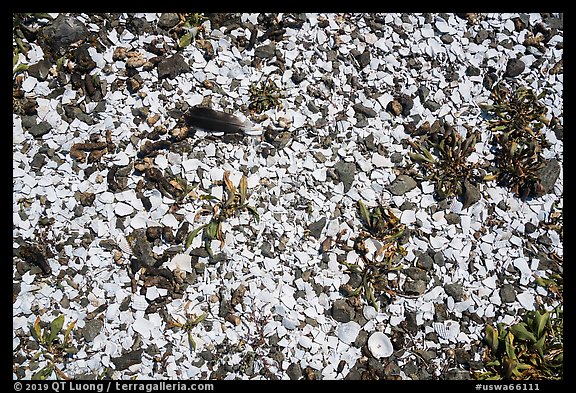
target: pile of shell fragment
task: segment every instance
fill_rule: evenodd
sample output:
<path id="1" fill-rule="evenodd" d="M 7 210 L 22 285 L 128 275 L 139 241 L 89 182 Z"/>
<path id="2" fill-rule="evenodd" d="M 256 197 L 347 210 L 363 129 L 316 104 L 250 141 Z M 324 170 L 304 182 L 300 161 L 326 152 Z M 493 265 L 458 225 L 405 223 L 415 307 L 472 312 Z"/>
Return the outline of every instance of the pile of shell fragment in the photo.
<path id="1" fill-rule="evenodd" d="M 38 26 L 37 37 L 17 59 L 29 69 L 14 75 L 13 148 L 13 378 L 28 379 L 50 363 L 29 331 L 38 316 L 43 327 L 62 314 L 66 325 L 76 320 L 72 333 L 74 352 L 57 363 L 59 372 L 70 378 L 161 379 L 465 379 L 482 366 L 484 326 L 488 323 L 514 323 L 525 310 L 557 306 L 549 290 L 533 284 L 534 278 L 562 272 L 562 229 L 550 224 L 562 216 L 563 27 L 561 14 L 254 14 L 222 15 L 204 20 L 187 46 L 173 34 L 181 18 L 176 14 L 54 14 Z M 480 183 L 475 201 L 467 207 L 457 198 L 437 201 L 432 182 L 416 180 L 405 124 L 470 126 L 481 132 L 474 159 L 490 159 L 489 131 L 478 104 L 490 100 L 490 87 L 498 80 L 523 84 L 537 92 L 548 91 L 543 101 L 556 122 L 544 131 L 550 146 L 543 151 L 545 158 L 559 163 L 545 195 L 522 200 L 495 182 Z M 403 240 L 405 268 L 396 275 L 398 296 L 378 297 L 378 310 L 362 298 L 345 298 L 340 287 L 356 279 L 342 262 L 352 263 L 358 255 L 335 247 L 323 251 L 323 240 L 341 235 L 349 244 L 362 227 L 356 208 L 359 199 L 369 206 L 387 205 L 409 229 Z M 250 203 L 260 217 L 243 212 L 223 222 L 224 241 L 212 240 L 213 256 L 209 256 L 199 235 L 185 248 L 188 233 L 209 221 L 209 215 L 199 214 L 208 196 L 223 198 L 225 171 L 235 186 L 246 175 Z M 202 105 L 250 119 L 262 132 L 256 136 L 227 135 L 193 129 L 182 136 L 182 116 L 190 107 Z M 271 79 L 282 91 L 281 105 L 258 114 L 250 112 L 250 86 Z M 181 326 L 202 316 L 188 331 Z M 62 377 L 54 370 L 47 378 Z"/>

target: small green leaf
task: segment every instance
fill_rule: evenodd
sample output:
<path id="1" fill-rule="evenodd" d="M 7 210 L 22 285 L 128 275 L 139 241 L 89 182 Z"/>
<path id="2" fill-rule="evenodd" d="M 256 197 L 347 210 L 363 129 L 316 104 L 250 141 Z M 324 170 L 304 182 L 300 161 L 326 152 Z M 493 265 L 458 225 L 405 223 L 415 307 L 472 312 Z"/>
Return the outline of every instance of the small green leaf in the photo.
<path id="1" fill-rule="evenodd" d="M 28 70 L 29 66 L 26 64 L 20 63 L 22 64 L 20 64 L 14 68 L 13 73 L 14 74 L 16 74 L 20 72 Z"/>
<path id="2" fill-rule="evenodd" d="M 192 322 L 192 325 L 197 325 L 203 321 L 206 318 L 207 314 L 205 311 L 203 314 L 202 314 Z"/>
<path id="3" fill-rule="evenodd" d="M 181 48 L 185 48 L 186 46 L 190 45 L 191 42 L 193 37 L 192 32 L 188 32 L 181 37 L 179 41 L 179 45 Z"/>
<path id="4" fill-rule="evenodd" d="M 64 341 L 62 342 L 66 343 L 68 340 L 70 334 L 73 328 L 74 328 L 77 321 L 76 320 L 72 322 L 68 325 L 68 326 L 64 334 Z"/>
<path id="5" fill-rule="evenodd" d="M 218 232 L 219 222 L 214 220 L 211 220 L 207 225 L 204 232 L 206 239 L 211 240 L 217 239 Z"/>
<path id="6" fill-rule="evenodd" d="M 534 319 L 536 331 L 536 337 L 541 337 L 545 327 L 548 322 L 550 315 L 548 311 L 544 310 L 542 314 L 538 311 L 535 312 L 535 317 Z"/>
<path id="7" fill-rule="evenodd" d="M 206 227 L 206 224 L 204 224 L 194 230 L 188 234 L 185 244 L 185 248 L 188 249 L 192 243 L 194 239 L 203 228 Z"/>
<path id="8" fill-rule="evenodd" d="M 50 333 L 48 339 L 48 344 L 52 343 L 57 337 L 59 332 L 60 332 L 64 324 L 64 320 L 65 318 L 63 314 L 53 320 L 50 325 Z"/>
<path id="9" fill-rule="evenodd" d="M 194 339 L 191 331 L 188 331 L 187 336 L 188 336 L 188 340 L 190 347 L 191 351 L 195 351 L 197 346 L 195 341 Z"/>
<path id="10" fill-rule="evenodd" d="M 211 201 L 213 200 L 217 200 L 218 198 L 212 195 L 208 194 L 203 194 L 205 195 L 200 195 L 199 199 L 202 200 L 207 200 Z"/>
<path id="11" fill-rule="evenodd" d="M 533 346 L 533 348 L 535 348 L 540 356 L 543 357 L 544 355 L 544 347 L 545 343 L 546 335 L 543 335 Z"/>
<path id="12" fill-rule="evenodd" d="M 243 206 L 255 217 L 257 222 L 261 221 L 260 220 L 260 217 L 255 207 L 248 205 Z"/>
<path id="13" fill-rule="evenodd" d="M 31 379 L 34 380 L 44 380 L 48 379 L 51 375 L 53 371 L 53 364 L 49 364 L 44 367 L 32 375 Z"/>
<path id="14" fill-rule="evenodd" d="M 365 204 L 360 200 L 358 200 L 358 204 L 360 213 L 360 215 L 365 224 L 367 228 L 371 228 L 372 225 L 370 212 L 369 211 Z"/>
<path id="15" fill-rule="evenodd" d="M 409 155 L 411 159 L 415 161 L 420 162 L 434 163 L 434 161 L 427 158 L 420 154 L 415 153 L 411 152 L 408 152 Z"/>
<path id="16" fill-rule="evenodd" d="M 37 317 L 34 323 L 30 328 L 31 333 L 33 337 L 39 344 L 43 344 L 44 343 L 42 338 L 40 324 L 40 317 Z"/>
<path id="17" fill-rule="evenodd" d="M 526 323 L 520 322 L 510 327 L 510 333 L 511 331 L 514 335 L 514 336 L 521 340 L 526 341 L 528 340 L 534 343 L 537 341 L 537 340 L 532 332 L 528 331 L 526 327 Z"/>
<path id="18" fill-rule="evenodd" d="M 492 353 L 496 353 L 497 351 L 499 342 L 498 337 L 498 331 L 495 329 L 490 325 L 486 325 L 485 330 L 485 339 L 491 349 Z"/>
<path id="19" fill-rule="evenodd" d="M 516 358 L 515 350 L 514 345 L 514 335 L 513 333 L 509 331 L 505 338 L 505 350 L 508 357 L 508 358 L 512 359 Z"/>

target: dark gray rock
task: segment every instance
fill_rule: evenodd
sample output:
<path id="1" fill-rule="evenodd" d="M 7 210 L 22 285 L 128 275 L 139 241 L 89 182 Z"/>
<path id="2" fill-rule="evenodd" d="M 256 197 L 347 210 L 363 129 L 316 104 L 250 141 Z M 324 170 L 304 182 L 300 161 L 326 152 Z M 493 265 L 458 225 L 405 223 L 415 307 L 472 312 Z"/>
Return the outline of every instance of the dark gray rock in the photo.
<path id="1" fill-rule="evenodd" d="M 480 44 L 489 37 L 489 32 L 484 29 L 480 29 L 477 33 L 476 37 L 475 38 L 475 42 L 478 44 Z"/>
<path id="2" fill-rule="evenodd" d="M 32 65 L 28 68 L 28 74 L 42 81 L 46 80 L 49 74 L 49 72 L 51 65 L 50 61 L 48 59 L 44 59 Z"/>
<path id="3" fill-rule="evenodd" d="M 345 323 L 350 321 L 354 318 L 355 314 L 354 310 L 345 299 L 339 299 L 333 302 L 332 309 L 332 316 L 336 321 Z"/>
<path id="4" fill-rule="evenodd" d="M 545 195 L 554 191 L 554 186 L 560 174 L 560 165 L 556 159 L 552 159 L 547 161 L 545 165 L 542 169 L 538 170 L 536 174 L 540 180 L 540 182 L 543 187 Z"/>
<path id="5" fill-rule="evenodd" d="M 425 270 L 429 270 L 432 269 L 433 265 L 433 259 L 427 253 L 423 253 L 418 257 L 416 266 L 420 268 Z"/>
<path id="6" fill-rule="evenodd" d="M 450 283 L 452 284 L 448 284 L 444 285 L 444 289 L 447 295 L 451 296 L 454 300 L 458 302 L 464 300 L 464 290 L 461 284 L 457 283 Z"/>
<path id="7" fill-rule="evenodd" d="M 485 75 L 483 79 L 483 85 L 487 90 L 491 90 L 494 85 L 497 81 L 498 80 L 498 76 L 494 73 L 489 73 Z"/>
<path id="8" fill-rule="evenodd" d="M 366 346 L 369 337 L 368 333 L 364 330 L 360 330 L 360 331 L 356 339 L 353 344 L 354 346 L 358 348 L 362 348 L 365 344 Z M 360 324 L 361 326 L 365 324 L 361 323 Z"/>
<path id="9" fill-rule="evenodd" d="M 362 69 L 369 65 L 371 60 L 371 56 L 369 51 L 367 50 L 366 49 L 363 53 L 357 56 L 356 55 L 356 60 L 357 60 L 359 64 L 361 69 Z"/>
<path id="10" fill-rule="evenodd" d="M 544 23 L 548 25 L 548 27 L 552 29 L 556 29 L 560 30 L 563 29 L 563 14 L 560 14 L 560 17 L 549 16 L 545 18 L 544 19 Z"/>
<path id="11" fill-rule="evenodd" d="M 36 153 L 30 163 L 30 167 L 36 170 L 37 170 L 41 169 L 44 165 L 46 161 L 46 157 L 44 154 L 40 153 Z"/>
<path id="12" fill-rule="evenodd" d="M 326 217 L 322 217 L 322 218 L 315 222 L 310 224 L 308 227 L 310 235 L 311 236 L 317 239 L 320 239 L 321 233 L 325 225 L 327 220 Z"/>
<path id="13" fill-rule="evenodd" d="M 526 222 L 524 225 L 524 230 L 525 234 L 530 234 L 535 232 L 537 228 L 537 226 L 530 222 Z"/>
<path id="14" fill-rule="evenodd" d="M 262 256 L 270 258 L 274 258 L 275 255 L 274 254 L 272 251 L 272 246 L 269 241 L 264 241 L 261 247 L 261 252 Z"/>
<path id="15" fill-rule="evenodd" d="M 424 107 L 432 112 L 434 112 L 440 109 L 441 105 L 435 101 L 433 100 L 427 100 L 423 105 Z"/>
<path id="16" fill-rule="evenodd" d="M 39 138 L 46 134 L 52 130 L 52 126 L 46 121 L 43 121 L 38 124 L 31 126 L 28 130 L 28 132 L 34 136 L 35 138 Z"/>
<path id="17" fill-rule="evenodd" d="M 348 162 L 341 160 L 335 164 L 334 168 L 340 180 L 344 185 L 344 191 L 345 193 L 349 191 L 354 180 L 356 170 L 356 166 L 354 162 Z"/>
<path id="18" fill-rule="evenodd" d="M 409 267 L 403 270 L 406 275 L 414 280 L 420 280 L 424 281 L 427 280 L 427 276 L 426 271 L 417 267 Z"/>
<path id="19" fill-rule="evenodd" d="M 35 115 L 32 115 L 28 116 L 21 116 L 21 121 L 22 127 L 26 130 L 28 130 L 38 124 L 37 121 L 38 117 Z"/>
<path id="20" fill-rule="evenodd" d="M 459 215 L 455 213 L 450 212 L 450 213 L 445 214 L 445 216 L 444 216 L 448 224 L 454 225 L 456 224 L 460 224 L 461 220 Z"/>
<path id="21" fill-rule="evenodd" d="M 516 292 L 513 285 L 511 284 L 503 284 L 499 292 L 502 302 L 507 303 L 513 303 L 516 299 Z"/>
<path id="22" fill-rule="evenodd" d="M 344 378 L 346 380 L 361 380 L 362 377 L 361 372 L 358 368 L 356 363 L 356 365 L 351 368 L 348 373 Z"/>
<path id="23" fill-rule="evenodd" d="M 409 96 L 407 94 L 403 94 L 399 96 L 397 100 L 399 101 L 402 106 L 402 115 L 405 116 L 409 116 L 410 112 L 413 107 L 413 99 Z"/>
<path id="24" fill-rule="evenodd" d="M 392 163 L 396 163 L 397 164 L 402 162 L 404 157 L 402 154 L 403 153 L 395 152 L 391 154 L 390 159 Z"/>
<path id="25" fill-rule="evenodd" d="M 372 118 L 376 117 L 377 113 L 374 109 L 367 107 L 360 103 L 357 103 L 353 105 L 353 110 L 354 108 L 355 112 L 360 113 L 367 117 Z"/>
<path id="26" fill-rule="evenodd" d="M 92 342 L 97 335 L 98 335 L 101 330 L 103 326 L 103 321 L 99 319 L 96 319 L 98 318 L 87 321 L 82 329 L 82 335 L 84 338 L 86 342 Z"/>
<path id="27" fill-rule="evenodd" d="M 480 69 L 472 65 L 469 65 L 466 70 L 465 72 L 467 76 L 479 76 L 480 74 Z"/>
<path id="28" fill-rule="evenodd" d="M 158 63 L 157 70 L 159 79 L 166 78 L 174 78 L 178 75 L 182 73 L 190 71 L 190 66 L 180 54 L 175 55 L 167 58 Z"/>
<path id="29" fill-rule="evenodd" d="M 262 59 L 272 58 L 275 54 L 276 48 L 276 46 L 274 42 L 268 43 L 270 44 L 260 46 L 256 48 L 255 47 L 254 55 Z"/>
<path id="30" fill-rule="evenodd" d="M 521 74 L 525 69 L 525 64 L 522 60 L 513 58 L 512 58 L 508 60 L 506 67 L 505 73 L 504 75 L 508 77 L 515 77 Z"/>
<path id="31" fill-rule="evenodd" d="M 114 363 L 116 370 L 120 371 L 128 368 L 133 365 L 141 363 L 142 359 L 143 349 L 139 349 L 137 350 L 128 352 L 124 354 L 119 357 L 110 359 Z"/>
<path id="32" fill-rule="evenodd" d="M 177 13 L 162 13 L 159 18 L 158 21 L 158 26 L 165 29 L 169 29 L 173 27 L 178 23 L 180 19 Z"/>
<path id="33" fill-rule="evenodd" d="M 153 266 L 155 264 L 156 260 L 153 255 L 152 249 L 150 244 L 147 239 L 146 233 L 146 229 L 135 229 L 130 236 L 131 242 L 131 248 L 134 256 L 140 264 L 149 267 Z"/>
<path id="34" fill-rule="evenodd" d="M 445 262 L 445 258 L 443 252 L 441 251 L 439 251 L 435 253 L 433 257 L 434 261 L 435 264 L 439 266 L 444 266 Z"/>
<path id="35" fill-rule="evenodd" d="M 427 286 L 427 282 L 423 280 L 412 280 L 406 282 L 403 289 L 405 294 L 410 295 L 414 295 L 418 296 L 423 294 L 426 290 Z"/>
<path id="36" fill-rule="evenodd" d="M 441 41 L 445 44 L 451 44 L 454 40 L 454 39 L 450 34 L 446 33 L 440 37 Z"/>
<path id="37" fill-rule="evenodd" d="M 399 175 L 388 187 L 388 191 L 390 191 L 393 195 L 400 196 L 415 188 L 417 185 L 416 181 L 408 175 Z"/>
<path id="38" fill-rule="evenodd" d="M 430 89 L 423 85 L 420 85 L 418 88 L 417 93 L 419 97 L 421 102 L 425 102 L 430 93 Z"/>
<path id="39" fill-rule="evenodd" d="M 303 375 L 302 372 L 301 366 L 297 363 L 292 363 L 287 367 L 286 372 L 288 376 L 291 380 L 297 380 L 301 379 Z"/>
<path id="40" fill-rule="evenodd" d="M 41 35 L 54 52 L 58 52 L 62 49 L 66 49 L 73 43 L 87 38 L 90 33 L 84 24 L 77 17 L 72 15 L 68 16 L 60 13 L 57 18 L 53 20 L 51 24 L 43 28 L 41 32 Z"/>
<path id="41" fill-rule="evenodd" d="M 472 184 L 467 180 L 464 181 L 464 187 L 463 198 L 462 205 L 463 203 L 462 209 L 465 209 L 471 206 L 477 202 L 481 199 L 481 195 L 479 190 L 477 186 Z"/>

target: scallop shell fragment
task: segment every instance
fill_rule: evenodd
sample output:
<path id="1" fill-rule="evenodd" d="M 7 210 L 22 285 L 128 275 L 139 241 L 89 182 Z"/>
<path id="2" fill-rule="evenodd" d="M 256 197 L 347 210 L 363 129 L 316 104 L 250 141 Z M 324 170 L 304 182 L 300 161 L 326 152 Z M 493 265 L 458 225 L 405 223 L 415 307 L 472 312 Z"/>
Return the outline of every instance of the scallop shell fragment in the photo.
<path id="1" fill-rule="evenodd" d="M 360 325 L 356 322 L 350 321 L 339 326 L 336 330 L 336 334 L 339 339 L 343 342 L 347 344 L 353 343 L 356 339 L 361 329 Z"/>
<path id="2" fill-rule="evenodd" d="M 381 332 L 375 332 L 368 338 L 368 348 L 371 354 L 376 358 L 388 357 L 392 355 L 393 351 L 393 347 L 391 341 L 387 335 Z"/>
<path id="3" fill-rule="evenodd" d="M 432 324 L 435 331 L 441 339 L 442 338 L 448 340 L 456 338 L 460 331 L 460 324 L 456 321 L 450 320 L 446 320 L 442 322 L 436 322 Z"/>

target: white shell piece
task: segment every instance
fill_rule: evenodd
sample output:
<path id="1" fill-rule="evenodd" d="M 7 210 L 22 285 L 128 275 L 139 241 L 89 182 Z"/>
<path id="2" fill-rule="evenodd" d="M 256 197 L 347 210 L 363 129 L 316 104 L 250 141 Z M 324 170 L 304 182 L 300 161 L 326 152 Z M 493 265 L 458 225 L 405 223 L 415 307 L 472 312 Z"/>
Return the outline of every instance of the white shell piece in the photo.
<path id="1" fill-rule="evenodd" d="M 132 300 L 131 304 L 133 309 L 143 311 L 147 309 L 149 305 L 145 297 L 146 296 L 140 295 L 135 294 L 133 295 L 132 296 Z"/>
<path id="2" fill-rule="evenodd" d="M 343 342 L 347 344 L 353 343 L 356 339 L 359 333 L 361 328 L 359 324 L 354 321 L 350 321 L 339 326 L 336 330 L 336 334 L 339 339 Z"/>
<path id="3" fill-rule="evenodd" d="M 372 306 L 368 305 L 365 305 L 363 308 L 363 314 L 366 319 L 369 320 L 376 318 L 377 314 L 377 313 L 376 309 Z"/>
<path id="4" fill-rule="evenodd" d="M 456 321 L 450 320 L 446 320 L 442 322 L 435 322 L 432 324 L 435 331 L 441 338 L 448 340 L 456 338 L 460 332 L 460 324 Z"/>
<path id="5" fill-rule="evenodd" d="M 168 269 L 172 270 L 172 271 L 176 269 L 177 268 L 182 271 L 184 271 L 188 273 L 192 273 L 191 256 L 186 254 L 176 254 L 168 264 L 166 265 Z"/>
<path id="6" fill-rule="evenodd" d="M 123 202 L 118 202 L 120 203 L 117 203 L 114 210 L 117 215 L 120 216 L 127 216 L 133 213 L 134 212 L 134 208 L 130 205 L 127 204 Z"/>
<path id="7" fill-rule="evenodd" d="M 391 341 L 387 335 L 382 332 L 375 332 L 368 338 L 368 348 L 371 354 L 377 359 L 381 358 L 385 358 L 391 356 L 393 352 L 393 347 Z"/>

